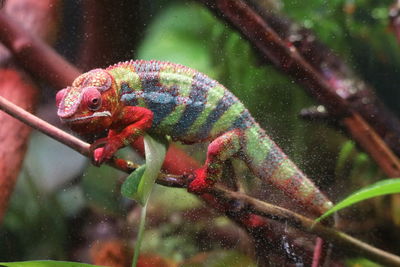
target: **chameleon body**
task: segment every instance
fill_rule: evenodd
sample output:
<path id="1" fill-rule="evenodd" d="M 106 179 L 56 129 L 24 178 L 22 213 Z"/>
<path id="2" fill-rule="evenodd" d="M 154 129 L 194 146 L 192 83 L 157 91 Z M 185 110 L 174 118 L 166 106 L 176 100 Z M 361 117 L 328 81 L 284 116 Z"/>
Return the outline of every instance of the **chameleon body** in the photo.
<path id="1" fill-rule="evenodd" d="M 188 144 L 209 141 L 206 161 L 204 166 L 194 172 L 194 179 L 189 186 L 189 190 L 199 193 L 211 185 L 221 177 L 225 161 L 233 157 L 241 158 L 253 173 L 263 180 L 276 186 L 301 204 L 320 214 L 331 208 L 332 204 L 267 135 L 240 101 L 228 90 L 216 81 L 197 71 L 181 65 L 167 62 L 138 60 L 119 63 L 104 69 L 96 69 L 81 75 L 73 82 L 72 86 L 62 90 L 57 94 L 58 116 L 76 132 L 83 135 L 94 134 L 109 128 L 107 137 L 94 142 L 94 160 L 98 165 L 110 158 L 118 149 L 131 143 L 138 137 L 146 132 L 171 136 L 175 140 Z"/>

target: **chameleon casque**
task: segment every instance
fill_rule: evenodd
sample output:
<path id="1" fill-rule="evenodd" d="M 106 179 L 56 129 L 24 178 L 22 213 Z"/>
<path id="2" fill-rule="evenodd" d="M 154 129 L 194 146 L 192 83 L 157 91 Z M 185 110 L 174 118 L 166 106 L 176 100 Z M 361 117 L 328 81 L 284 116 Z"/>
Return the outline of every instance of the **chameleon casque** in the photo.
<path id="1" fill-rule="evenodd" d="M 331 208 L 332 204 L 266 134 L 244 106 L 230 91 L 216 81 L 197 71 L 179 64 L 157 61 L 134 60 L 116 64 L 104 69 L 94 69 L 77 77 L 72 85 L 58 92 L 56 98 L 58 109 L 58 116 L 74 131 L 82 135 L 93 135 L 108 129 L 108 137 L 94 141 L 94 162 L 99 165 L 112 157 L 117 150 L 128 145 L 146 132 L 171 136 L 173 140 L 187 144 L 210 141 L 204 166 L 194 172 L 194 179 L 189 186 L 190 191 L 200 193 L 220 179 L 225 161 L 233 157 L 241 158 L 253 173 L 264 181 L 272 184 L 309 209 L 320 214 Z"/>

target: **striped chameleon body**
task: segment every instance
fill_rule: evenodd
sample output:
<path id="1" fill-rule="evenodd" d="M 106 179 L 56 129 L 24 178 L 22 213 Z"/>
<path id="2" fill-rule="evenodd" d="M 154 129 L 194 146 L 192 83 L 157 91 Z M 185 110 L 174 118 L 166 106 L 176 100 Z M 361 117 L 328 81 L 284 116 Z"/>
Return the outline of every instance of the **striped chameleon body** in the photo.
<path id="1" fill-rule="evenodd" d="M 229 91 L 216 81 L 199 72 L 184 66 L 167 62 L 138 60 L 119 63 L 104 69 L 96 69 L 81 75 L 73 82 L 72 86 L 62 90 L 57 94 L 58 116 L 76 132 L 83 135 L 94 134 L 108 128 L 108 137 L 94 141 L 94 160 L 98 165 L 110 158 L 118 149 L 131 143 L 139 136 L 146 132 L 171 136 L 173 140 L 188 144 L 206 141 L 211 141 L 207 153 L 205 165 L 194 173 L 195 177 L 188 190 L 199 193 L 218 180 L 221 176 L 224 162 L 233 157 L 241 158 L 253 173 L 261 179 L 274 185 L 311 210 L 321 214 L 333 205 L 264 132 L 241 102 Z"/>

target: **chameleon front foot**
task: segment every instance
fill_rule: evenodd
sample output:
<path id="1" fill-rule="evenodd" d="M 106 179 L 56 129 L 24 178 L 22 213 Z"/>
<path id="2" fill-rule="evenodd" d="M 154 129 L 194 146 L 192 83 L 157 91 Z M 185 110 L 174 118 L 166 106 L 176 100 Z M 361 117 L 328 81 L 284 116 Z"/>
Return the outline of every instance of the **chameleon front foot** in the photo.
<path id="1" fill-rule="evenodd" d="M 99 166 L 106 161 L 110 160 L 119 148 L 122 147 L 122 142 L 121 142 L 116 138 L 103 138 L 96 140 L 90 147 L 90 153 L 92 156 L 92 162 L 95 166 Z"/>
<path id="2" fill-rule="evenodd" d="M 212 186 L 215 182 L 211 179 L 207 178 L 206 171 L 207 170 L 203 167 L 198 169 L 193 172 L 193 179 L 188 186 L 188 191 L 195 194 L 201 194 L 203 193 Z"/>

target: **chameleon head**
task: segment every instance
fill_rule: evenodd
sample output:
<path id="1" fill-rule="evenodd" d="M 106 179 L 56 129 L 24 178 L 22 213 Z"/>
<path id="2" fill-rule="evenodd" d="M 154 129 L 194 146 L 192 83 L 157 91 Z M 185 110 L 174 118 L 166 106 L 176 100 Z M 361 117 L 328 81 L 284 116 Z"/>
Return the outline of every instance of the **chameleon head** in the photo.
<path id="1" fill-rule="evenodd" d="M 65 123 L 74 131 L 81 134 L 96 133 L 108 128 L 112 122 L 112 117 L 115 112 L 113 108 L 118 106 L 115 102 L 117 99 L 116 93 L 113 89 L 113 80 L 110 74 L 104 70 L 100 69 L 96 69 L 80 75 L 73 83 L 72 86 L 66 88 L 59 91 L 56 96 L 56 104 L 58 108 L 58 112 L 57 113 L 61 120 Z"/>

